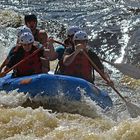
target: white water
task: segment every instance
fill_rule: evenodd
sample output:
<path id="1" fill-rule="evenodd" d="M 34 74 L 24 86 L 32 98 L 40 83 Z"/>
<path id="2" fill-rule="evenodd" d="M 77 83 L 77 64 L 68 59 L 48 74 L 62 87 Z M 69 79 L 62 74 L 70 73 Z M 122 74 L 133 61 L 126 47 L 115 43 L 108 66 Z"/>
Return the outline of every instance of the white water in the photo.
<path id="1" fill-rule="evenodd" d="M 126 108 L 125 104 L 113 90 L 103 84 L 106 84 L 97 77 L 97 82 L 100 87 L 107 90 L 113 101 L 114 105 L 110 111 L 106 112 L 98 107 L 95 103 L 86 98 L 83 99 L 83 105 L 74 103 L 70 110 L 76 110 L 78 107 L 80 115 L 76 113 L 72 114 L 64 112 L 62 113 L 53 113 L 49 110 L 45 109 L 41 107 L 36 109 L 24 108 L 20 106 L 26 99 L 26 97 L 23 93 L 19 94 L 15 91 L 13 91 L 8 94 L 1 90 L 0 99 L 0 139 L 13 140 L 47 140 L 70 140 L 74 139 L 79 140 L 140 140 L 140 117 L 135 118 L 131 118 Z M 125 55 L 127 62 L 135 62 L 135 64 L 139 64 L 138 54 L 137 54 L 139 46 L 138 39 L 136 39 L 139 34 L 137 30 L 139 26 L 139 13 L 135 14 L 131 13 L 127 8 L 128 5 L 132 7 L 135 5 L 137 8 L 139 3 L 136 4 L 137 1 L 120 1 L 116 2 L 112 0 L 100 1 L 95 0 L 78 1 L 56 0 L 52 1 L 46 0 L 23 1 L 13 0 L 14 1 L 9 0 L 5 1 L 1 1 L 0 7 L 4 7 L 4 9 L 14 9 L 19 14 L 33 12 L 37 14 L 40 19 L 46 22 L 47 20 L 57 21 L 56 23 L 52 22 L 51 24 L 42 24 L 43 28 L 47 29 L 50 35 L 58 35 L 62 25 L 66 26 L 71 25 L 78 25 L 88 32 L 91 38 L 90 45 L 96 45 L 97 52 L 104 57 L 109 60 L 120 62 L 124 59 Z M 11 19 L 15 19 L 16 16 L 12 16 L 7 21 L 1 10 L 0 20 L 2 24 L 0 32 L 0 55 L 0 62 L 2 62 L 10 49 L 16 43 L 16 28 L 13 27 L 11 23 L 16 23 Z M 115 85 L 118 90 L 129 102 L 130 100 L 140 106 L 139 86 L 136 90 L 129 88 L 121 83 L 120 78 L 120 73 L 111 67 L 107 66 L 115 83 Z M 130 48 L 132 44 L 137 44 L 135 48 Z M 57 65 L 53 62 L 52 69 Z M 59 36 L 59 39 L 63 40 L 64 39 Z M 136 81 L 134 85 L 138 83 L 140 81 Z M 3 25 L 10 25 L 7 27 Z M 137 37 L 132 37 L 133 35 Z M 132 40 L 131 38 L 136 38 Z"/>

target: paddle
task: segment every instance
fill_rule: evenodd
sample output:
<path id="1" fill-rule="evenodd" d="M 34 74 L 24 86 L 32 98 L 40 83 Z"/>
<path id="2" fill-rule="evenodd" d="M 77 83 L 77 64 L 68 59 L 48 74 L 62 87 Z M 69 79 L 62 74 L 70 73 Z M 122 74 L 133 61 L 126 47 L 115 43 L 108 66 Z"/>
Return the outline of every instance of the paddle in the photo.
<path id="1" fill-rule="evenodd" d="M 103 61 L 113 66 L 123 73 L 124 74 L 136 79 L 140 79 L 140 69 L 130 64 L 122 63 L 113 63 L 103 59 L 100 59 Z"/>
<path id="2" fill-rule="evenodd" d="M 68 46 L 63 43 L 59 41 L 55 40 L 54 41 L 54 42 L 61 45 L 65 47 L 66 47 Z"/>
<path id="3" fill-rule="evenodd" d="M 38 53 L 42 48 L 41 46 L 40 48 L 39 48 L 31 54 L 25 58 L 23 59 L 19 62 L 13 66 L 9 69 L 1 73 L 0 72 L 0 77 L 2 77 L 6 75 L 8 73 L 15 68 L 29 59 Z"/>
<path id="4" fill-rule="evenodd" d="M 134 118 L 140 116 L 140 108 L 138 106 L 127 101 L 125 99 L 114 86 L 115 85 L 109 85 L 121 98 L 126 104 L 126 105 L 128 109 L 128 111 L 131 117 Z M 94 63 L 90 58 L 86 52 L 84 50 L 83 52 L 84 54 L 90 62 L 95 69 L 108 84 L 109 82 L 109 81 L 104 74 Z"/>

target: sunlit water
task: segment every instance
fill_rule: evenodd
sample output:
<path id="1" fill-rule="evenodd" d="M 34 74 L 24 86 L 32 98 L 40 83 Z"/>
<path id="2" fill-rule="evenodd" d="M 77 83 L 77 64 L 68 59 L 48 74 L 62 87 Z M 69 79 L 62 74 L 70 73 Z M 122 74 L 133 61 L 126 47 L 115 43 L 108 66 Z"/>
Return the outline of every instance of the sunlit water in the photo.
<path id="1" fill-rule="evenodd" d="M 38 25 L 42 28 L 45 28 L 49 35 L 53 36 L 57 39 L 63 41 L 65 37 L 65 29 L 71 25 L 78 25 L 89 34 L 90 38 L 89 46 L 94 46 L 95 51 L 102 57 L 113 62 L 120 62 L 124 61 L 138 66 L 140 64 L 139 35 L 140 16 L 138 10 L 140 7 L 139 0 L 107 0 L 103 1 L 99 0 L 90 0 L 80 1 L 74 0 L 70 1 L 66 0 L 33 0 L 35 1 L 27 0 L 1 0 L 0 5 L 1 9 L 0 14 L 0 55 L 1 64 L 10 49 L 16 42 L 16 28 L 21 25 L 21 21 L 19 19 L 19 15 L 21 16 L 27 13 L 34 13 L 38 15 L 39 21 Z M 13 140 L 47 140 L 121 140 L 140 140 L 140 117 L 135 118 L 131 118 L 124 103 L 112 89 L 106 86 L 104 82 L 97 76 L 96 82 L 101 89 L 107 90 L 112 99 L 114 104 L 113 108 L 108 111 L 104 111 L 89 99 L 83 97 L 83 101 L 81 104 L 75 103 L 68 103 L 67 106 L 58 106 L 61 111 L 58 113 L 41 107 L 36 109 L 20 107 L 26 101 L 27 97 L 24 93 L 18 94 L 16 90 L 11 92 L 8 94 L 1 90 L 0 99 L 0 139 Z M 137 104 L 140 108 L 140 103 L 139 86 L 134 89 L 129 88 L 120 81 L 121 73 L 112 67 L 105 64 L 114 82 L 116 87 L 125 98 L 127 100 Z M 56 62 L 52 62 L 52 69 L 56 67 Z M 133 85 L 138 85 L 136 80 Z M 17 11 L 15 13 L 11 10 Z"/>

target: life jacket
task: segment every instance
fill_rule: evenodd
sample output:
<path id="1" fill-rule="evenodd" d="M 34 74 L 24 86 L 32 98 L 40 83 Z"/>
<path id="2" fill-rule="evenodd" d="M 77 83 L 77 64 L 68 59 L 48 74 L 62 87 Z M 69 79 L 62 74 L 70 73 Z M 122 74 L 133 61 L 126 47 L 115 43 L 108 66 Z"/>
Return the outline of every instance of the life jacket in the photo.
<path id="1" fill-rule="evenodd" d="M 85 56 L 83 53 L 79 53 L 75 58 L 75 60 L 69 65 L 64 67 L 64 74 L 77 77 L 85 79 L 88 81 L 93 82 L 92 75 L 92 66 L 89 61 Z"/>
<path id="2" fill-rule="evenodd" d="M 22 76 L 35 74 L 42 73 L 42 69 L 41 65 L 42 67 L 40 59 L 41 54 L 40 56 L 41 53 L 40 52 L 34 55 L 34 56 L 23 63 L 19 64 L 14 70 L 14 76 Z M 18 53 L 20 53 L 20 58 L 18 55 L 17 59 L 18 57 L 18 62 L 25 58 L 31 54 L 37 49 L 36 47 L 32 47 L 32 50 L 30 52 L 26 52 L 22 49 L 24 48 L 18 48 L 20 49 L 16 51 L 16 55 Z"/>

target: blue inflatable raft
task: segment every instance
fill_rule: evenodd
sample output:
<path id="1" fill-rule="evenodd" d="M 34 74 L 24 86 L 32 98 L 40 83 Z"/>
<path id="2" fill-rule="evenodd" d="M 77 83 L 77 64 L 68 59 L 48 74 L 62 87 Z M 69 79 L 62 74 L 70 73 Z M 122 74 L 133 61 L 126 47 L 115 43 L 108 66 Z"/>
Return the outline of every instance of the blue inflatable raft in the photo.
<path id="1" fill-rule="evenodd" d="M 21 77 L 15 78 L 11 78 L 11 74 L 9 74 L 4 77 L 0 78 L 0 90 L 3 90 L 7 92 L 17 89 L 18 92 L 23 92 L 26 94 L 27 92 L 30 99 L 36 98 L 37 99 L 41 99 L 48 98 L 50 102 L 52 98 L 52 102 L 53 100 L 53 98 L 59 98 L 63 96 L 63 100 L 67 100 L 69 102 L 81 102 L 83 96 L 90 98 L 90 100 L 95 101 L 100 107 L 104 109 L 110 107 L 112 107 L 112 101 L 108 94 L 104 91 L 99 89 L 90 83 L 85 80 L 81 79 L 82 78 L 77 78 L 69 76 L 58 75 L 44 74 L 39 74 L 28 76 Z"/>

